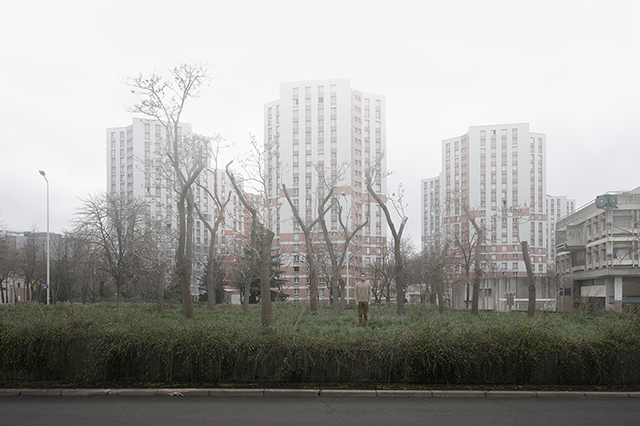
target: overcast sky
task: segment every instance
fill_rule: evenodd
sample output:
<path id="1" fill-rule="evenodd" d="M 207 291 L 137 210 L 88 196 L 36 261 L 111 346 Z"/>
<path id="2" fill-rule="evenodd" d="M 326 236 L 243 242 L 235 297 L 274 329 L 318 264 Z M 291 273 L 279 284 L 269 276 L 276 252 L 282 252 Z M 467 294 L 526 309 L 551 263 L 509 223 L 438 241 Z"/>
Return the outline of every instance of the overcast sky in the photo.
<path id="1" fill-rule="evenodd" d="M 220 134 L 235 145 L 233 153 L 245 151 L 249 132 L 263 138 L 262 105 L 278 97 L 279 82 L 349 77 L 354 88 L 387 96 L 387 166 L 395 172 L 388 184 L 389 191 L 402 182 L 409 205 L 407 231 L 417 247 L 420 243 L 420 180 L 440 173 L 441 140 L 465 134 L 469 126 L 529 122 L 531 131 L 547 134 L 547 192 L 553 195 L 566 195 L 583 205 L 606 191 L 627 190 L 640 186 L 640 1 L 574 1 L 403 1 L 399 0 L 285 1 L 58 1 L 3 2 L 0 39 L 0 226 L 10 230 L 46 230 L 46 183 L 37 170 L 45 170 L 51 186 L 51 230 L 57 232 L 72 228 L 69 222 L 83 197 L 106 189 L 105 128 L 131 124 L 132 116 L 123 109 L 136 100 L 123 83 L 126 77 L 166 70 L 174 64 L 193 60 L 209 64 L 215 77 L 205 95 L 190 105 L 183 121 L 192 123 L 195 133 Z"/>

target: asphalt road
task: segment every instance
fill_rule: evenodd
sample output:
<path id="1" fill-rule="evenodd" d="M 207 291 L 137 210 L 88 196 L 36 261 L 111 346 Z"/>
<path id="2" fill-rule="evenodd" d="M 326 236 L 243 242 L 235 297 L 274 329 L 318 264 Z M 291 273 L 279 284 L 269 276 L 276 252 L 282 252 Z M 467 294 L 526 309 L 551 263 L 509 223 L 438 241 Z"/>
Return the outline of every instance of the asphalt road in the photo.
<path id="1" fill-rule="evenodd" d="M 448 398 L 376 397 L 333 397 L 235 396 L 231 397 L 191 396 L 180 397 L 154 396 L 27 397 L 0 397 L 0 425 L 44 425 L 49 426 L 66 425 L 109 425 L 224 425 L 364 425 L 368 426 L 383 425 L 528 425 L 561 426 L 578 425 L 619 426 L 640 424 L 640 398 L 470 398 L 458 397 Z"/>

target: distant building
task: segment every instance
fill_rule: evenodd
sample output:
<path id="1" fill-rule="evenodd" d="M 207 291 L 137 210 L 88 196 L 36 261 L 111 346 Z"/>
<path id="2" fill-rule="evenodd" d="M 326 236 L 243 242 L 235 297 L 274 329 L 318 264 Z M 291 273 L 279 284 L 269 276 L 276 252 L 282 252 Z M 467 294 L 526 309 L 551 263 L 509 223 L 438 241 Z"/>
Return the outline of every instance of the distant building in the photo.
<path id="1" fill-rule="evenodd" d="M 422 189 L 421 194 L 422 219 L 421 224 L 422 233 L 421 240 L 423 249 L 429 246 L 440 247 L 441 242 L 442 206 L 442 201 L 440 189 L 440 175 L 432 178 L 424 179 L 421 182 Z"/>
<path id="2" fill-rule="evenodd" d="M 569 199 L 565 196 L 556 196 L 546 195 L 545 209 L 547 216 L 547 230 L 545 238 L 547 249 L 547 264 L 553 269 L 555 269 L 556 261 L 555 233 L 556 229 L 556 224 L 559 219 L 574 212 L 575 208 L 575 200 Z"/>
<path id="3" fill-rule="evenodd" d="M 46 283 L 45 267 L 46 263 L 47 232 L 28 232 L 30 231 L 19 232 L 0 230 L 0 242 L 9 257 L 12 253 L 16 254 L 27 249 L 31 251 L 29 255 L 35 263 L 33 266 L 39 269 L 41 273 L 37 280 L 29 285 L 25 284 L 25 280 L 23 275 L 17 268 L 10 273 L 2 277 L 2 281 L 0 284 L 0 303 L 8 304 L 12 304 L 36 299 L 36 287 Z M 62 237 L 59 233 L 49 233 L 51 251 L 54 253 L 55 240 Z"/>
<path id="4" fill-rule="evenodd" d="M 587 303 L 591 306 L 619 310 L 626 306 L 635 307 L 640 306 L 640 265 L 639 256 L 640 234 L 640 187 L 628 192 L 609 192 L 606 197 L 599 198 L 600 205 L 595 201 L 560 219 L 556 226 L 557 269 L 561 279 L 560 300 L 560 309 L 570 309 L 578 303 Z"/>
<path id="5" fill-rule="evenodd" d="M 346 166 L 346 172 L 338 183 L 336 195 L 343 207 L 343 220 L 348 218 L 351 228 L 370 220 L 350 243 L 348 264 L 342 274 L 347 286 L 347 300 L 353 300 L 357 274 L 380 262 L 382 250 L 386 244 L 387 223 L 379 207 L 368 194 L 365 184 L 365 175 L 374 161 L 381 161 L 382 174 L 386 172 L 386 159 L 382 155 L 386 148 L 386 100 L 383 95 L 364 92 L 352 87 L 349 78 L 280 83 L 279 98 L 264 105 L 264 127 L 265 141 L 274 146 L 266 165 L 269 171 L 268 188 L 269 206 L 278 210 L 271 225 L 275 234 L 274 245 L 282 253 L 284 264 L 282 277 L 285 282 L 284 289 L 290 300 L 309 300 L 309 282 L 305 258 L 304 236 L 298 226 L 282 189 L 282 183 L 286 185 L 293 202 L 303 218 L 310 219 L 317 217 L 318 198 L 325 193 L 317 167 L 328 180 Z M 328 213 L 326 218 L 332 241 L 338 249 L 346 239 L 338 226 L 338 210 L 336 206 Z M 318 296 L 320 300 L 330 300 L 330 294 L 324 281 L 325 274 L 321 274 Z M 374 183 L 374 188 L 386 199 L 386 184 L 384 178 Z"/>
<path id="6" fill-rule="evenodd" d="M 530 131 L 528 123 L 471 126 L 466 134 L 442 140 L 442 171 L 438 177 L 423 180 L 421 189 L 422 203 L 422 231 L 423 248 L 430 241 L 450 241 L 446 279 L 452 288 L 451 305 L 456 308 L 464 308 L 470 301 L 470 279 L 473 275 L 475 238 L 476 234 L 465 212 L 467 208 L 484 235 L 481 243 L 484 278 L 481 291 L 480 309 L 503 309 L 506 293 L 516 293 L 516 299 L 525 296 L 520 282 L 527 274 L 520 242 L 527 241 L 534 274 L 542 280 L 546 276 L 548 251 L 547 244 L 548 223 L 546 205 L 546 135 Z M 539 292 L 541 299 L 549 299 L 552 291 L 548 288 Z M 439 230 L 437 213 L 441 214 Z M 521 309 L 526 309 L 526 304 L 520 304 Z"/>
<path id="7" fill-rule="evenodd" d="M 160 121 L 150 119 L 133 118 L 132 124 L 124 127 L 111 127 L 106 130 L 107 192 L 129 198 L 140 198 L 148 203 L 148 217 L 163 221 L 167 229 L 177 229 L 177 211 L 173 181 L 159 171 L 160 165 L 167 160 L 164 145 L 167 139 L 166 130 Z M 221 199 L 232 198 L 224 215 L 224 220 L 218 229 L 217 242 L 222 246 L 227 246 L 248 232 L 248 223 L 245 210 L 226 175 L 224 170 L 204 169 L 193 188 L 194 200 L 207 221 L 212 225 L 219 213 L 212 198 L 207 192 L 217 193 Z M 197 294 L 198 278 L 202 275 L 205 262 L 208 254 L 211 237 L 207 228 L 202 222 L 199 216 L 195 215 L 193 240 L 194 254 L 192 285 L 192 294 Z M 190 123 L 178 123 L 178 137 L 188 137 L 193 131 Z"/>

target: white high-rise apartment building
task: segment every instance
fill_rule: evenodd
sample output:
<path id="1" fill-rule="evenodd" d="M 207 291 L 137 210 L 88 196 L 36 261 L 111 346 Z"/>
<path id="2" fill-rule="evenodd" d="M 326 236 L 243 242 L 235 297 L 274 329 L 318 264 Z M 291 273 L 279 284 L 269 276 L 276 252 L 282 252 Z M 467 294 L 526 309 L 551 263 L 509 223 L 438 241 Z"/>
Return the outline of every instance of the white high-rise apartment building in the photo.
<path id="1" fill-rule="evenodd" d="M 565 216 L 574 212 L 575 208 L 575 199 L 569 199 L 565 196 L 555 196 L 547 195 L 546 198 L 545 210 L 547 214 L 548 223 L 547 228 L 547 234 L 545 239 L 547 247 L 547 263 L 554 269 L 556 269 L 555 265 L 556 261 L 556 249 L 555 245 L 556 241 L 555 237 L 556 225 L 557 221 Z"/>
<path id="2" fill-rule="evenodd" d="M 151 162 L 159 164 L 163 161 L 163 141 L 166 141 L 166 131 L 160 122 L 149 119 L 134 118 L 132 124 L 128 126 L 107 128 L 106 133 L 107 142 L 106 146 L 107 170 L 107 191 L 112 194 L 117 194 L 131 198 L 136 197 L 149 197 L 157 200 L 160 196 L 160 204 L 165 201 L 167 185 L 162 180 L 160 174 L 153 172 Z M 178 130 L 180 135 L 191 133 L 192 129 L 190 124 L 180 123 Z M 163 212 L 162 205 L 154 205 L 151 213 L 156 214 Z"/>
<path id="3" fill-rule="evenodd" d="M 158 171 L 159 166 L 166 160 L 164 146 L 166 140 L 166 130 L 161 122 L 151 119 L 134 118 L 130 126 L 106 128 L 107 192 L 132 199 L 139 198 L 148 201 L 148 217 L 162 220 L 167 229 L 177 229 L 175 192 L 173 188 L 174 183 Z M 194 186 L 194 199 L 205 217 L 213 226 L 213 221 L 218 213 L 214 202 L 205 189 L 213 193 L 217 192 L 222 200 L 232 197 L 225 213 L 225 218 L 218 230 L 218 241 L 222 246 L 246 234 L 246 217 L 244 209 L 224 171 L 204 169 Z M 209 250 L 210 234 L 206 226 L 196 214 L 194 221 L 194 257 L 192 285 L 192 294 L 197 294 L 197 278 L 202 275 L 204 263 Z M 178 129 L 178 137 L 187 136 L 193 131 L 190 123 L 180 123 Z"/>
<path id="4" fill-rule="evenodd" d="M 440 189 L 441 175 L 431 178 L 421 180 L 422 189 L 421 196 L 421 205 L 423 209 L 422 221 L 421 225 L 422 231 L 422 247 L 423 249 L 429 246 L 440 247 L 441 242 L 442 206 L 442 198 Z"/>
<path id="5" fill-rule="evenodd" d="M 343 207 L 343 218 L 348 218 L 351 230 L 368 219 L 368 223 L 349 244 L 349 261 L 342 274 L 347 284 L 347 300 L 353 300 L 355 279 L 360 272 L 381 260 L 386 243 L 386 221 L 379 207 L 368 194 L 365 184 L 365 174 L 374 161 L 380 161 L 383 175 L 386 171 L 386 161 L 382 155 L 386 148 L 386 102 L 384 96 L 360 91 L 352 87 L 349 79 L 337 79 L 281 83 L 278 99 L 264 105 L 264 122 L 265 142 L 274 145 L 266 164 L 270 172 L 268 180 L 268 194 L 270 205 L 278 209 L 274 225 L 275 241 L 284 257 L 284 291 L 290 296 L 289 300 L 308 300 L 308 276 L 306 272 L 304 236 L 298 226 L 282 189 L 283 182 L 301 215 L 309 220 L 317 217 L 318 197 L 324 194 L 325 189 L 317 169 L 321 169 L 325 179 L 329 181 L 331 176 L 339 176 L 335 195 Z M 325 218 L 336 248 L 340 250 L 345 240 L 338 223 L 338 209 L 334 207 Z M 328 300 L 330 295 L 323 271 L 320 275 L 319 300 Z M 381 194 L 386 194 L 385 178 L 375 183 L 374 188 Z"/>
<path id="6" fill-rule="evenodd" d="M 530 132 L 528 123 L 469 127 L 467 134 L 442 141 L 442 167 L 441 190 L 444 208 L 443 223 L 443 236 L 457 234 L 464 241 L 474 234 L 462 206 L 467 206 L 483 231 L 483 268 L 495 276 L 512 277 L 525 277 L 526 273 L 520 241 L 528 241 L 532 265 L 537 276 L 546 274 L 547 256 L 547 215 L 545 207 L 546 193 L 546 134 Z M 449 275 L 450 280 L 460 279 L 464 272 L 464 255 L 458 251 L 454 256 L 455 266 Z"/>

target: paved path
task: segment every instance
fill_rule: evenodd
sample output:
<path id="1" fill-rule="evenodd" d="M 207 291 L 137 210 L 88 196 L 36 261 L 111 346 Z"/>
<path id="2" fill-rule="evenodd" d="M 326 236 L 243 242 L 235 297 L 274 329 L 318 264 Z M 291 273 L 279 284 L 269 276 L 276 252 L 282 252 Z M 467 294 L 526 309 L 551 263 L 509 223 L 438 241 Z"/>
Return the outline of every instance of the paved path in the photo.
<path id="1" fill-rule="evenodd" d="M 9 397 L 9 390 L 0 390 L 0 414 L 2 424 L 19 426 L 40 424 L 49 426 L 66 425 L 174 425 L 178 424 L 253 425 L 435 425 L 558 425 L 640 425 L 640 393 L 625 393 L 477 392 L 462 391 L 441 393 L 434 391 L 396 391 L 272 390 L 191 390 L 78 390 L 20 391 Z M 183 396 L 168 396 L 169 391 L 181 392 Z"/>

